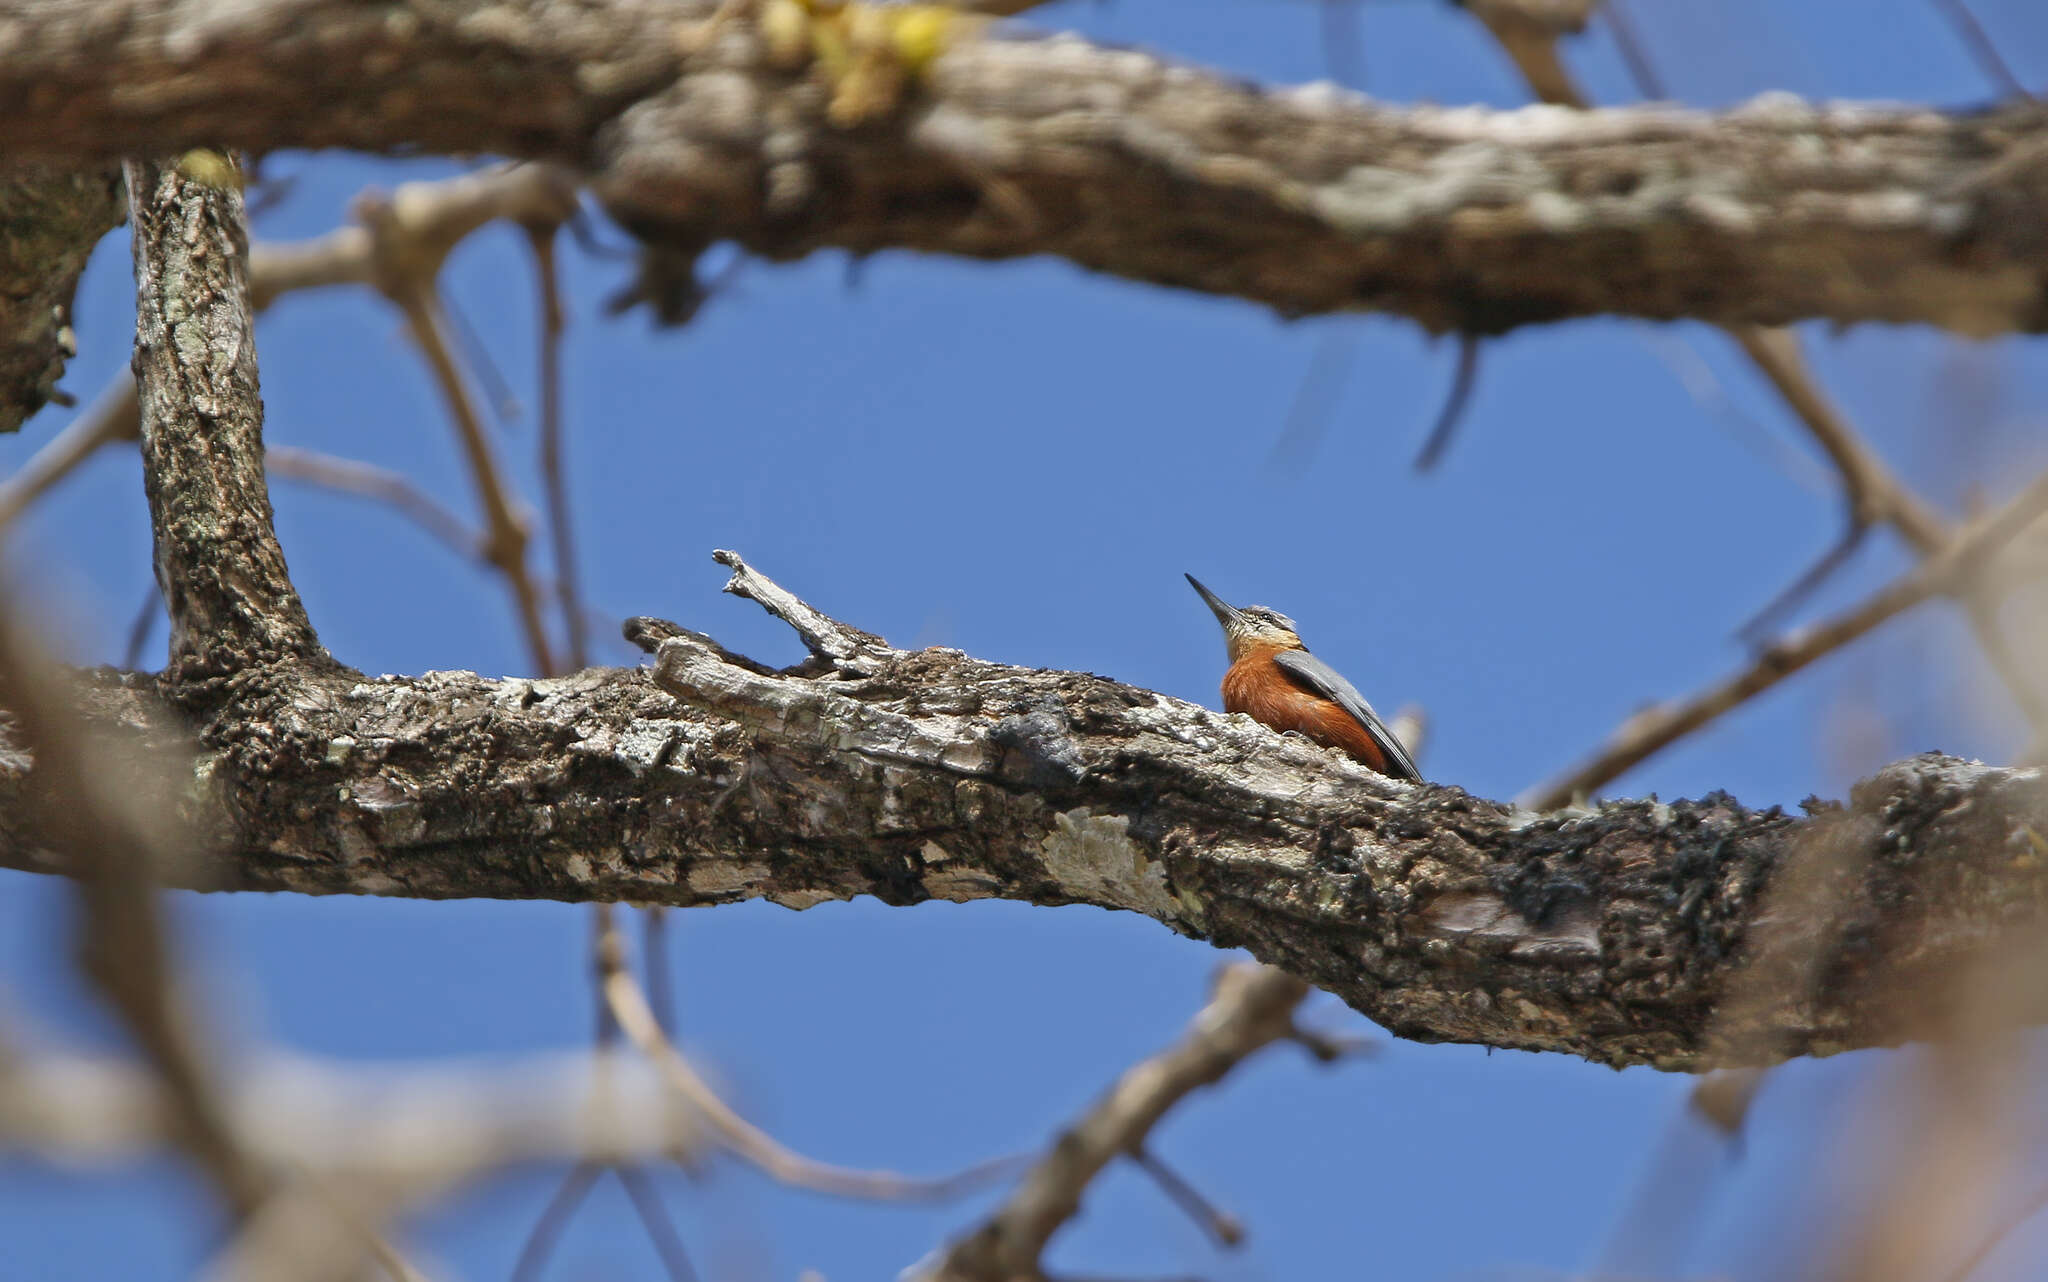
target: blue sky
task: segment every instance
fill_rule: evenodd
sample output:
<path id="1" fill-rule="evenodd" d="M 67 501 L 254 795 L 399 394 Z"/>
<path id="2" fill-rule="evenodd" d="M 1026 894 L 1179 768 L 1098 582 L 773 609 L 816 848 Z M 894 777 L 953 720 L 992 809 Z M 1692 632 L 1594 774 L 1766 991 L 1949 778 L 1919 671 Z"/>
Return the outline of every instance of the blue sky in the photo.
<path id="1" fill-rule="evenodd" d="M 610 615 L 665 614 L 770 661 L 797 657 L 788 630 L 719 590 L 710 549 L 729 546 L 826 610 L 902 644 L 949 644 L 998 661 L 1092 671 L 1214 706 L 1222 646 L 1183 570 L 1234 600 L 1277 606 L 1383 709 L 1420 702 L 1430 714 L 1427 775 L 1507 797 L 1588 752 L 1634 708 L 1694 689 L 1744 661 L 1732 631 L 1834 537 L 1840 512 L 1792 424 L 1711 329 L 1592 321 L 1523 332 L 1489 345 L 1469 417 L 1444 465 L 1425 478 L 1407 466 L 1449 382 L 1452 348 L 1381 317 L 1282 322 L 1253 307 L 1102 280 L 1056 260 L 989 265 L 883 254 L 851 279 L 844 256 L 754 265 L 682 332 L 601 315 L 622 266 L 569 253 L 572 475 L 590 599 Z M 1739 1157 L 1681 1116 L 1687 1080 L 1552 1057 L 1398 1043 L 1373 1061 L 1324 1070 L 1277 1050 L 1171 1117 L 1156 1147 L 1251 1230 L 1245 1248 L 1223 1256 L 1133 1171 L 1104 1180 L 1049 1259 L 1066 1273 L 1225 1279 L 1535 1277 L 1589 1267 L 1639 1274 L 1792 1278 L 1864 1178 L 1833 1157 L 1871 1095 L 1899 1057 L 1865 1054 L 1798 1066 L 1772 1080 Z M 1132 1061 L 1172 1039 L 1197 1007 L 1218 954 L 1130 915 L 987 904 L 890 909 L 866 901 L 794 912 L 759 904 L 677 915 L 671 931 L 685 1042 L 755 1120 L 817 1157 L 931 1173 L 1043 1141 Z M 177 896 L 172 908 L 224 1037 L 361 1060 L 554 1050 L 588 1036 L 587 912 L 559 905 Z M 1929 747 L 1998 759 L 2020 736 L 1953 620 L 1935 610 L 1897 625 L 1635 771 L 1614 792 L 1692 795 L 1722 787 L 1759 806 L 1833 794 L 1879 763 Z M 2048 348 L 2022 339 L 1972 345 L 1919 329 L 1808 329 L 1811 356 L 1829 388 L 1904 476 L 1951 513 L 1973 485 L 1996 497 L 2047 463 Z M 1927 2 L 1633 0 L 1630 9 L 1676 96 L 1718 105 L 1764 90 L 1976 104 L 1992 93 Z M 280 537 L 324 641 L 366 671 L 528 670 L 499 584 L 380 508 L 280 483 Z M 363 293 L 284 299 L 258 331 L 271 439 L 395 467 L 472 513 L 455 443 L 394 311 Z M 876 1208 L 790 1193 L 730 1165 L 663 1185 L 702 1270 L 718 1278 L 888 1278 L 973 1217 L 974 1207 Z M 211 1244 L 192 1181 L 172 1166 L 90 1177 L 0 1161 L 0 1217 L 14 1277 L 188 1276 Z M 111 661 L 150 582 L 146 520 L 133 451 L 108 451 L 43 504 L 12 545 L 78 658 Z M 1312 5 L 1245 0 L 1122 0 L 1045 8 L 1033 20 L 1282 83 L 1326 75 Z M 1513 74 L 1468 18 L 1415 0 L 1359 10 L 1367 89 L 1393 101 L 1520 103 Z M 0 1007 L 53 1043 L 107 1045 L 111 1032 L 67 975 L 63 886 L 0 873 Z M 559 1172 L 534 1169 L 483 1186 L 404 1226 L 437 1277 L 502 1278 Z M 532 405 L 533 289 L 517 236 L 498 228 L 456 253 L 445 287 L 523 400 Z M 452 172 L 450 164 L 279 156 L 296 188 L 256 229 L 280 240 L 328 231 L 361 188 Z M 88 399 L 127 358 L 133 312 L 124 235 L 103 244 L 77 305 L 82 351 L 65 385 Z M 565 1237 L 551 1279 L 655 1277 L 657 1265 L 617 1188 L 604 1187 Z M 1342 394 L 1312 455 L 1275 463 L 1273 451 L 1304 373 L 1326 343 L 1350 353 Z M 2048 82 L 2048 15 L 2022 0 L 1974 4 L 2031 84 Z M 1841 608 L 1906 564 L 1880 536 L 1811 608 Z M 1605 102 L 1630 96 L 1614 50 L 1599 31 L 1572 48 L 1574 65 Z M 497 437 L 531 499 L 535 430 L 528 414 Z M 1651 1171 L 1690 1200 L 1673 1202 L 1613 1233 Z M 53 409 L 0 447 L 11 469 L 64 422 Z M 1360 1022 L 1325 997 L 1312 1008 L 1333 1029 Z M 1983 1278 L 2022 1275 L 2025 1241 Z M 1679 373 L 1697 368 L 1724 390 L 1703 399 Z"/>

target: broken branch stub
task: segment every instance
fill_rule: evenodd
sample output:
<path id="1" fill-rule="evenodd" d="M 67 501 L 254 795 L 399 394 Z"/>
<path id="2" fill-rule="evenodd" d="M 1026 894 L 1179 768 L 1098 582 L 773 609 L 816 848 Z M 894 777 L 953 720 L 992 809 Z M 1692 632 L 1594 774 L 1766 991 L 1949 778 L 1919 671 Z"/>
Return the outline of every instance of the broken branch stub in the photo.
<path id="1" fill-rule="evenodd" d="M 794 629 L 812 655 L 829 662 L 843 672 L 856 673 L 869 670 L 863 660 L 877 658 L 895 652 L 880 637 L 830 618 L 749 566 L 737 552 L 718 549 L 713 558 L 733 571 L 723 591 L 751 600 Z"/>

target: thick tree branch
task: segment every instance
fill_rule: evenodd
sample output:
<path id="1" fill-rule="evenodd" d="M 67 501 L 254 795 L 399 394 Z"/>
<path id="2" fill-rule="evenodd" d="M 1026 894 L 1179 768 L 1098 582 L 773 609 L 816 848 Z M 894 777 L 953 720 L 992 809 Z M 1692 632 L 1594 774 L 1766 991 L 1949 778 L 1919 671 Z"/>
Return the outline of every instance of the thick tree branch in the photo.
<path id="1" fill-rule="evenodd" d="M 488 681 L 463 672 L 374 680 L 308 670 L 245 696 L 233 717 L 216 718 L 192 784 L 208 852 L 177 883 L 201 888 L 708 904 L 764 897 L 794 908 L 865 893 L 891 903 L 992 898 L 1130 909 L 1223 947 L 1238 946 L 1329 990 L 1401 1036 L 1573 1052 L 1602 1062 L 1693 1069 L 1896 1042 L 1936 1031 L 1947 988 L 1975 958 L 2043 925 L 2048 880 L 2027 834 L 2048 832 L 2048 800 L 2036 775 L 1931 757 L 1899 763 L 1857 788 L 1848 808 L 1797 820 L 1717 795 L 1692 803 L 1623 803 L 1538 815 L 1440 788 L 1402 786 L 1263 727 L 1100 678 L 987 664 L 949 650 L 871 652 L 868 672 L 764 671 L 678 630 L 644 625 L 634 633 L 661 647 L 656 673 L 597 669 L 551 681 Z M 1798 914 L 1772 947 L 1806 949 L 1827 981 L 1810 999 L 1721 1009 L 1781 870 L 1812 843 L 1857 852 L 1831 915 Z M 65 872 L 22 803 L 40 788 L 32 763 L 0 744 L 0 865 Z M 176 739 L 181 721 L 148 693 L 110 675 L 80 700 L 86 720 L 149 744 Z M 2048 1016 L 2046 994 L 2014 1019 Z"/>
<path id="2" fill-rule="evenodd" d="M 1978 334 L 2048 328 L 2048 240 L 2037 231 L 2048 165 L 2038 104 L 1967 114 L 1867 106 L 1816 108 L 1778 97 L 1718 116 L 1661 106 L 1585 114 L 1384 108 L 1326 86 L 1276 92 L 1070 38 L 1026 40 L 967 34 L 852 129 L 829 119 L 836 86 L 775 59 L 751 16 L 735 16 L 708 33 L 714 0 L 565 5 L 555 0 L 459 0 L 430 8 L 342 0 L 111 0 L 94 6 L 52 6 L 12 19 L 10 56 L 0 68 L 0 148 L 70 159 L 191 145 L 405 147 L 563 159 L 582 165 L 614 213 L 648 239 L 688 254 L 724 238 L 777 259 L 834 246 L 859 252 L 898 248 L 993 259 L 1050 253 L 1126 278 L 1257 301 L 1291 315 L 1363 308 L 1409 315 L 1430 328 L 1485 332 L 1598 312 L 1743 324 L 1803 319 L 1920 321 Z"/>
<path id="3" fill-rule="evenodd" d="M 263 466 L 262 418 L 247 280 L 247 234 L 239 185 L 222 182 L 203 158 L 191 167 L 128 163 L 137 283 L 136 374 L 145 480 L 155 537 L 155 573 L 171 619 L 170 679 L 181 685 L 226 678 L 279 661 L 327 661 L 290 579 L 274 530 Z M 207 152 L 219 168 L 226 158 Z"/>

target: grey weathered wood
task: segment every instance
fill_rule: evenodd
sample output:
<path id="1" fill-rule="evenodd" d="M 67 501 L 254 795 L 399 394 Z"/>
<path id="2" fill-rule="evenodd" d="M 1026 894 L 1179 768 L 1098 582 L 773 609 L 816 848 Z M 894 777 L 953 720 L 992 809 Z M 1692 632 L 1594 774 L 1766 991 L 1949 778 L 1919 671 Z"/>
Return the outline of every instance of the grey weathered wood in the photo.
<path id="1" fill-rule="evenodd" d="M 1338 756 L 1249 722 L 1091 675 L 989 664 L 949 650 L 887 653 L 867 676 L 765 674 L 679 633 L 661 643 L 657 672 L 597 669 L 554 680 L 490 680 L 459 672 L 371 680 L 314 671 L 251 691 L 232 718 L 217 718 L 190 777 L 207 849 L 177 876 L 195 888 L 707 905 L 762 898 L 797 908 L 864 893 L 894 904 L 989 898 L 1122 909 L 1293 970 L 1405 1037 L 1563 1051 L 1610 1063 L 1693 1069 L 1886 1044 L 1943 1031 L 1954 983 L 1974 961 L 2005 948 L 2018 976 L 2042 932 L 2048 877 L 2027 833 L 2048 833 L 2048 805 L 2037 775 L 1931 756 L 1898 763 L 1857 788 L 1847 808 L 1803 818 L 1745 808 L 1727 796 L 1536 815 L 1448 788 L 1394 784 Z M 179 720 L 142 684 L 108 674 L 86 696 L 86 721 L 179 748 Z M 0 866 L 61 872 L 27 823 L 33 767 L 0 742 Z M 1821 850 L 1825 902 L 1772 909 L 1770 888 L 1799 850 Z M 1742 974 L 1776 975 L 1766 1001 L 1741 998 Z M 2041 1019 L 2045 999 L 2032 991 L 2006 1017 Z"/>
<path id="2" fill-rule="evenodd" d="M 289 576 L 275 531 L 263 465 L 261 402 L 247 276 L 247 231 L 239 187 L 193 177 L 179 168 L 132 161 L 127 165 L 137 283 L 137 337 L 134 357 L 145 486 L 151 508 L 156 575 L 171 620 L 169 679 L 188 695 L 208 678 L 224 678 L 288 661 L 327 661 Z"/>
<path id="3" fill-rule="evenodd" d="M 96 0 L 15 10 L 0 65 L 0 150 L 70 159 L 191 146 L 403 148 L 563 159 L 582 165 L 613 212 L 651 242 L 686 256 L 724 238 L 767 257 L 905 249 L 995 260 L 1048 253 L 1128 279 L 1255 301 L 1288 315 L 1373 309 L 1480 334 L 1594 313 L 1767 325 L 1812 317 L 1930 323 L 1972 334 L 2048 329 L 2048 240 L 2038 229 L 2048 181 L 2048 109 L 2028 103 L 1977 113 L 1876 105 L 1815 106 L 1776 95 L 1721 114 L 1655 106 L 1591 112 L 1388 107 L 1326 85 L 1274 90 L 1079 38 L 962 37 L 892 110 L 849 130 L 827 120 L 828 86 L 775 64 L 745 18 L 705 35 L 714 0 L 451 0 L 431 6 L 346 0 Z"/>

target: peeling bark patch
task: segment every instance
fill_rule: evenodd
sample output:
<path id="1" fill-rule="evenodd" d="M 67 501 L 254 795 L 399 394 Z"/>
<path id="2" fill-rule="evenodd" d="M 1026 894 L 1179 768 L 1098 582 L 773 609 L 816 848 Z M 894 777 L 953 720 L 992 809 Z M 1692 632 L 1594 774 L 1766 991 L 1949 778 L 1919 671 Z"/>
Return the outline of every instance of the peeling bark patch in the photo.
<path id="1" fill-rule="evenodd" d="M 1055 827 L 1042 842 L 1041 853 L 1046 869 L 1057 882 L 1080 900 L 1140 912 L 1172 925 L 1181 917 L 1181 904 L 1169 886 L 1164 865 L 1146 858 L 1140 847 L 1128 836 L 1129 818 L 1121 815 L 1097 815 L 1083 807 L 1054 815 Z"/>

